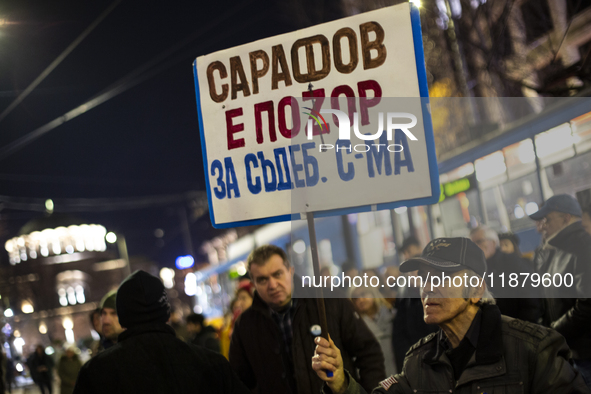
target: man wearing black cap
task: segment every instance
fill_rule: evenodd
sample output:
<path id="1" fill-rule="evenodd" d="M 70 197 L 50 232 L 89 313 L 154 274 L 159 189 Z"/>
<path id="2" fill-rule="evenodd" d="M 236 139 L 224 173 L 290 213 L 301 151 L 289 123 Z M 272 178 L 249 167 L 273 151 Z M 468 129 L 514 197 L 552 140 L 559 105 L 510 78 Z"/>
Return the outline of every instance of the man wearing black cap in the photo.
<path id="1" fill-rule="evenodd" d="M 587 384 L 591 389 L 591 236 L 585 230 L 581 222 L 582 211 L 576 199 L 569 195 L 561 194 L 549 198 L 542 208 L 529 217 L 534 220 L 543 222 L 542 228 L 545 241 L 543 246 L 536 251 L 534 263 L 539 273 L 554 278 L 558 275 L 562 280 L 572 278 L 572 286 L 566 287 L 543 286 L 546 299 L 546 305 L 543 323 L 553 328 L 564 336 L 572 350 L 575 364 L 582 374 Z"/>
<path id="2" fill-rule="evenodd" d="M 423 310 L 418 286 L 414 282 L 410 283 L 407 282 L 406 286 L 398 288 L 398 296 L 396 300 L 396 313 L 392 327 L 392 341 L 396 365 L 398 372 L 402 370 L 405 355 L 412 345 L 422 338 L 436 331 L 438 326 L 425 324 L 423 317 Z M 412 236 L 405 238 L 399 251 L 404 261 L 414 257 L 420 256 L 422 252 L 422 248 L 420 243 L 416 237 Z M 416 272 L 412 272 L 405 275 L 416 275 Z"/>
<path id="3" fill-rule="evenodd" d="M 116 303 L 120 324 L 127 329 L 119 335 L 117 344 L 97 355 L 82 367 L 73 394 L 111 393 L 152 393 L 156 394 L 169 393 L 249 393 L 231 370 L 230 366 L 223 356 L 176 339 L 174 330 L 166 324 L 170 316 L 170 305 L 162 282 L 157 278 L 143 271 L 137 271 L 122 282 L 117 293 Z"/>
<path id="4" fill-rule="evenodd" d="M 383 380 L 373 393 L 551 393 L 590 393 L 582 378 L 569 362 L 570 352 L 563 337 L 554 330 L 501 315 L 483 279 L 487 269 L 484 255 L 480 248 L 467 238 L 439 238 L 429 243 L 421 256 L 404 262 L 400 267 L 401 273 L 417 270 L 422 279 L 421 292 L 425 321 L 430 324 L 437 324 L 441 330 L 420 340 L 407 353 L 402 373 Z M 340 350 L 323 338 L 318 338 L 315 355 L 312 359 L 312 367 L 327 384 L 324 388 L 324 393 L 343 394 L 359 394 L 365 392 L 342 366 Z M 439 282 L 437 278 L 451 277 L 450 281 Z M 333 371 L 333 377 L 327 377 L 325 370 Z"/>

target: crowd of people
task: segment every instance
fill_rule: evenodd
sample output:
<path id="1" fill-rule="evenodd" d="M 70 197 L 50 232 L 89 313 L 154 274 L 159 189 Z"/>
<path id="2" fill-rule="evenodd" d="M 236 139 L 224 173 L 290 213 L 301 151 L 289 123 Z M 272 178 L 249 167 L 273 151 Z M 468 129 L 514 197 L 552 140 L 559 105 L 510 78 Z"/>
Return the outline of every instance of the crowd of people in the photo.
<path id="1" fill-rule="evenodd" d="M 390 288 L 350 287 L 342 298 L 324 298 L 322 307 L 316 298 L 297 297 L 293 290 L 302 284 L 284 249 L 271 245 L 259 246 L 247 258 L 248 277 L 239 283 L 221 328 L 212 328 L 202 314 L 189 314 L 184 325 L 172 311 L 161 280 L 143 271 L 137 271 L 123 281 L 117 291 L 109 292 L 89 318 L 101 339 L 93 344 L 93 357 L 83 366 L 74 347 L 67 350 L 57 364 L 61 393 L 244 393 L 333 394 L 453 392 L 470 393 L 591 393 L 591 298 L 587 298 L 591 276 L 591 218 L 570 195 L 558 195 L 551 198 L 532 216 L 543 239 L 531 260 L 520 254 L 518 237 L 510 233 L 499 234 L 485 225 L 472 229 L 469 238 L 436 238 L 423 249 L 415 237 L 406 238 L 399 251 L 404 263 L 388 274 L 417 276 L 425 280 L 422 285 L 407 285 L 392 292 Z M 568 294 L 554 287 L 493 287 L 490 275 L 511 274 L 573 274 L 575 284 Z M 53 361 L 40 345 L 26 363 L 42 393 L 52 392 Z M 467 275 L 482 279 L 476 285 L 470 281 L 463 287 L 435 285 L 432 278 L 444 273 L 453 277 Z M 341 267 L 345 275 L 356 276 L 361 268 L 348 262 Z M 325 311 L 327 332 L 322 332 L 321 311 Z"/>

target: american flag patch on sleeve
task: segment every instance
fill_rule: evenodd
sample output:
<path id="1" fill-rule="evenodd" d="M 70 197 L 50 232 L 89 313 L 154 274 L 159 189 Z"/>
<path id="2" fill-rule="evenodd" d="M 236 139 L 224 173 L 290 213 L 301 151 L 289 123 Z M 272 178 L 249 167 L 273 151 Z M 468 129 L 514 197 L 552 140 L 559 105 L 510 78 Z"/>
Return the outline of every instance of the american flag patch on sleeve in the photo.
<path id="1" fill-rule="evenodd" d="M 394 384 L 399 382 L 394 378 L 394 377 L 392 374 L 391 376 L 384 380 L 379 383 L 385 390 L 387 390 Z"/>

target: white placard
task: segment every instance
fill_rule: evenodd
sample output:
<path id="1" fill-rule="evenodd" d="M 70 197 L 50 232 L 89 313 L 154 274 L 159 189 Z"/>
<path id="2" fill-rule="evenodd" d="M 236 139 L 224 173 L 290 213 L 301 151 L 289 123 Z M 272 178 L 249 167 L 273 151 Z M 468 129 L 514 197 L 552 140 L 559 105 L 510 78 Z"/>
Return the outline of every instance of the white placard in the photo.
<path id="1" fill-rule="evenodd" d="M 382 204 L 397 203 L 408 206 L 435 202 L 439 196 L 435 152 L 428 108 L 426 84 L 418 10 L 408 2 L 202 56 L 195 60 L 195 80 L 205 169 L 212 222 L 217 228 L 285 220 L 289 220 L 293 214 L 312 212 L 328 214 L 367 210 L 369 206 L 390 207 Z M 325 111 L 335 109 L 347 113 L 354 105 L 349 122 L 354 123 L 353 112 L 357 112 L 360 134 L 377 133 L 380 114 L 383 120 L 382 140 L 361 140 L 351 126 L 350 142 L 338 137 L 343 135 L 336 122 L 337 116 Z M 405 130 L 400 125 L 412 123 L 412 115 L 416 122 Z M 357 98 L 347 102 L 349 96 Z"/>

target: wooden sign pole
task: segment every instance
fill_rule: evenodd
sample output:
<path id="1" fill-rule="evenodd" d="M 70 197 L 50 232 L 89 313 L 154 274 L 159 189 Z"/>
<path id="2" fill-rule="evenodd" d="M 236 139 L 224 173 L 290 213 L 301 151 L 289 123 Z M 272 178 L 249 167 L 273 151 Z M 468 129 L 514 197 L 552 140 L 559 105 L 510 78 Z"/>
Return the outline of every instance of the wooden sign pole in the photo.
<path id="1" fill-rule="evenodd" d="M 314 220 L 314 216 L 312 212 L 307 212 L 307 220 L 309 233 L 312 258 L 314 274 L 316 277 L 320 277 L 320 270 L 317 241 Z M 321 336 L 328 341 L 328 331 L 325 305 L 324 300 L 324 296 L 322 287 L 316 287 L 316 298 L 319 315 L 321 331 Z M 328 377 L 332 377 L 333 375 L 332 371 L 325 371 Z"/>

